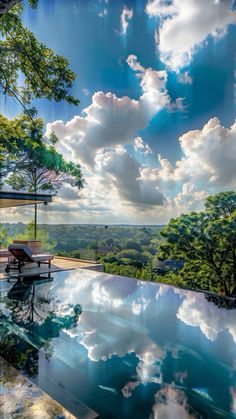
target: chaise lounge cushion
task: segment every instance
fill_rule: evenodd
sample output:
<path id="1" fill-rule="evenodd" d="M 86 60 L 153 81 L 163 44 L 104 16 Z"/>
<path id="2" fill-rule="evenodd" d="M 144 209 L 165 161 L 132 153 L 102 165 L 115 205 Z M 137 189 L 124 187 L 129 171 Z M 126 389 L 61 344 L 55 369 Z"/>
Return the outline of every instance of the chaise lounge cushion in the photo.
<path id="1" fill-rule="evenodd" d="M 54 258 L 54 256 L 53 255 L 39 254 L 34 255 L 34 253 L 31 257 L 33 261 L 38 262 L 48 260 L 53 260 Z"/>
<path id="2" fill-rule="evenodd" d="M 15 259 L 21 260 L 27 262 L 35 262 L 37 263 L 42 261 L 48 261 L 54 259 L 54 255 L 40 254 L 33 254 L 32 250 L 26 245 L 24 244 L 13 244 L 9 245 L 8 250 L 17 258 Z"/>

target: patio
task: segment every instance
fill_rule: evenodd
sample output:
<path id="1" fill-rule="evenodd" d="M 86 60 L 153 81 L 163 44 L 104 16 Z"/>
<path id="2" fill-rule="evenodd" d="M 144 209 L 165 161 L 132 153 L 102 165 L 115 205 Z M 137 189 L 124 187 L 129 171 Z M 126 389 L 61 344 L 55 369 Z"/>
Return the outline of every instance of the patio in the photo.
<path id="1" fill-rule="evenodd" d="M 5 270 L 9 255 L 7 249 L 0 249 L 0 280 L 5 280 L 11 278 L 44 275 L 50 276 L 51 273 L 67 270 L 78 269 L 86 269 L 99 271 L 103 271 L 103 265 L 92 261 L 55 256 L 53 262 L 50 268 L 46 265 L 42 265 L 39 267 L 35 264 L 25 264 L 22 274 L 14 270 L 7 274 Z M 28 205 L 35 205 L 42 204 L 46 205 L 52 202 L 52 195 L 9 191 L 0 191 L 0 208 L 7 208 Z"/>
<path id="2" fill-rule="evenodd" d="M 0 258 L 0 280 L 5 280 L 11 278 L 28 277 L 33 276 L 44 275 L 48 275 L 48 276 L 52 273 L 61 271 L 79 269 L 86 269 L 99 271 L 103 271 L 103 265 L 93 262 L 76 259 L 66 258 L 56 256 L 54 259 L 52 264 L 50 268 L 46 265 L 42 265 L 39 267 L 35 264 L 25 265 L 22 274 L 17 271 L 12 271 L 6 274 L 5 269 L 7 262 L 7 258 Z"/>

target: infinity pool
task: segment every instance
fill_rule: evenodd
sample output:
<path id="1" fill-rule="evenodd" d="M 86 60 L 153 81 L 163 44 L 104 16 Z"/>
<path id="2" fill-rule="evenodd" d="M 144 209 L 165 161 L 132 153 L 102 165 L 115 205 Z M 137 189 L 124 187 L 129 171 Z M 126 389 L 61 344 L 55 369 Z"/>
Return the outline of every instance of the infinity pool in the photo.
<path id="1" fill-rule="evenodd" d="M 190 419 L 195 418 L 236 418 L 236 310 L 221 309 L 206 300 L 204 294 L 181 290 L 173 287 L 90 271 L 78 270 L 53 274 L 53 280 L 26 281 L 23 285 L 0 282 L 1 293 L 0 314 L 0 354 L 17 368 L 23 371 L 36 384 L 61 403 L 76 416 L 81 417 L 124 418 Z M 94 411 L 86 410 L 86 405 Z"/>

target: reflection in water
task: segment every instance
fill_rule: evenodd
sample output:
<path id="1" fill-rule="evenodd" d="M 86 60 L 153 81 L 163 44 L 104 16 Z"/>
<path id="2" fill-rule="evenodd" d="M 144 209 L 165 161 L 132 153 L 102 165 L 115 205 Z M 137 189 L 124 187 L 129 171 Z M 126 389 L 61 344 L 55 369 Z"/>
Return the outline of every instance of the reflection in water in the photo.
<path id="1" fill-rule="evenodd" d="M 0 350 L 1 355 L 16 367 L 25 371 L 30 376 L 35 376 L 38 372 L 38 352 L 41 347 L 45 350 L 45 358 L 49 359 L 53 353 L 52 339 L 59 336 L 62 329 L 68 330 L 77 326 L 82 309 L 80 305 L 64 304 L 51 296 L 45 296 L 44 292 L 40 293 L 36 293 L 36 287 L 43 284 L 53 281 L 52 279 L 39 279 L 17 281 L 8 292 L 6 296 L 1 297 L 0 301 L 2 306 L 4 307 L 3 312 L 0 312 L 1 329 Z M 7 314 L 10 314 L 11 323 L 9 323 Z"/>
<path id="2" fill-rule="evenodd" d="M 234 414 L 236 415 L 236 388 L 231 387 L 230 390 L 230 392 L 232 399 L 231 409 Z"/>
<path id="3" fill-rule="evenodd" d="M 153 406 L 153 414 L 151 414 L 150 419 L 165 419 L 169 418 L 174 419 L 193 419 L 200 418 L 199 414 L 192 409 L 189 405 L 186 397 L 183 391 L 177 389 L 170 385 L 164 387 L 155 394 L 155 403 Z"/>
<path id="4" fill-rule="evenodd" d="M 190 326 L 196 327 L 200 328 L 202 333 L 211 341 L 215 341 L 217 338 L 220 332 L 228 331 L 236 344 L 236 310 L 220 310 L 216 304 L 212 303 L 206 304 L 205 299 L 203 294 L 199 294 L 188 291 L 181 291 L 181 293 L 184 298 L 178 309 L 177 316 L 181 321 Z M 177 289 L 175 292 L 179 292 Z"/>
<path id="5" fill-rule="evenodd" d="M 59 383 L 67 392 L 80 399 L 102 415 L 118 418 L 165 418 L 178 419 L 202 417 L 231 418 L 235 412 L 235 404 L 236 372 L 234 360 L 236 356 L 236 310 L 219 309 L 212 303 L 206 301 L 204 295 L 167 286 L 88 271 L 71 271 L 56 274 L 53 282 L 38 285 L 32 284 L 31 290 L 24 290 L 24 298 L 14 298 L 14 289 L 1 298 L 2 319 L 11 333 L 16 335 L 38 350 L 43 348 L 47 358 L 47 344 L 49 348 L 48 361 L 42 358 L 36 360 L 37 367 L 35 374 L 40 378 L 45 370 L 50 369 L 50 380 L 54 383 Z M 9 341 L 5 346 L 5 353 L 9 345 Z"/>

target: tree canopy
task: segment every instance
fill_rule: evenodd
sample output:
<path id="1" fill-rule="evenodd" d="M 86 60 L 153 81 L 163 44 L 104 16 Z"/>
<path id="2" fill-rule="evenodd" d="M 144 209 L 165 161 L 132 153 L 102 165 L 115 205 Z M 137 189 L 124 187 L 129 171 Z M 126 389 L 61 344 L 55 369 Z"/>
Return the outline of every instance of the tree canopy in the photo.
<path id="1" fill-rule="evenodd" d="M 20 104 L 28 115 L 35 116 L 36 110 L 32 105 L 33 100 L 39 98 L 44 98 L 58 102 L 64 100 L 71 104 L 77 105 L 80 101 L 68 93 L 76 77 L 75 73 L 69 69 L 69 64 L 67 59 L 59 55 L 39 41 L 37 39 L 32 32 L 23 25 L 21 18 L 23 7 L 20 1 L 0 1 L 0 92 L 11 97 Z M 35 7 L 38 1 L 31 0 L 30 5 Z M 24 79 L 22 84 L 18 81 Z"/>
<path id="2" fill-rule="evenodd" d="M 54 133 L 48 139 L 43 137 L 43 121 L 38 118 L 33 120 L 24 114 L 10 120 L 0 114 L 0 130 L 1 134 L 0 139 L 0 187 L 6 183 L 11 186 L 14 190 L 23 190 L 36 193 L 40 191 L 47 191 L 51 193 L 56 193 L 63 184 L 67 183 L 80 189 L 83 187 L 84 182 L 79 164 L 75 164 L 70 161 L 66 161 L 61 154 L 56 151 L 55 144 L 58 141 Z M 35 204 L 34 236 L 37 237 L 37 204 Z"/>
<path id="3" fill-rule="evenodd" d="M 83 187 L 83 180 L 81 172 L 80 165 L 65 160 L 61 154 L 56 151 L 55 144 L 57 140 L 54 134 L 48 139 L 43 139 L 43 121 L 38 118 L 32 122 L 30 118 L 24 114 L 10 120 L 2 115 L 0 115 L 0 128 L 1 132 L 0 143 L 0 167 L 2 178 L 6 180 L 15 190 L 27 190 L 32 192 L 36 192 L 40 190 L 57 192 L 63 183 L 68 183 L 79 188 Z"/>
<path id="4" fill-rule="evenodd" d="M 176 261 L 182 262 L 182 268 L 176 271 L 172 278 L 181 279 L 183 284 L 192 286 L 195 288 L 203 288 L 214 289 L 218 291 L 222 291 L 227 295 L 236 295 L 236 192 L 230 191 L 226 192 L 221 192 L 213 196 L 208 197 L 205 204 L 205 211 L 199 212 L 195 212 L 172 219 L 166 227 L 164 227 L 160 233 L 163 239 L 159 247 L 159 260 L 172 259 Z"/>

